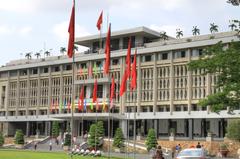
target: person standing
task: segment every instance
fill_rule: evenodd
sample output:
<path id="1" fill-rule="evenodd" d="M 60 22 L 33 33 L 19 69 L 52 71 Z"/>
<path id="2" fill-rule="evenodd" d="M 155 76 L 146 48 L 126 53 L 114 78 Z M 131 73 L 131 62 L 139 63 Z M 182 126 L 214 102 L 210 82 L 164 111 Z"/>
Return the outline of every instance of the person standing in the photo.
<path id="1" fill-rule="evenodd" d="M 200 142 L 198 142 L 198 145 L 197 143 L 196 148 L 201 148 Z"/>
<path id="2" fill-rule="evenodd" d="M 49 147 L 49 151 L 52 151 L 52 141 L 50 139 Z"/>
<path id="3" fill-rule="evenodd" d="M 38 149 L 37 148 L 37 142 L 34 142 L 34 150 Z"/>

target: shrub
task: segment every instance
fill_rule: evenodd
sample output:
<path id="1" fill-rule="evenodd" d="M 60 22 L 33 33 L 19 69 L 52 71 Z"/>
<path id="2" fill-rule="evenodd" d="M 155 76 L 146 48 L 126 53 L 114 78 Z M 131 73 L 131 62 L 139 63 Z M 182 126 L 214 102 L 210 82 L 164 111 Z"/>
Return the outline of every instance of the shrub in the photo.
<path id="1" fill-rule="evenodd" d="M 52 136 L 55 138 L 59 136 L 59 122 L 57 121 L 53 121 L 52 132 Z"/>
<path id="2" fill-rule="evenodd" d="M 0 134 L 0 147 L 3 146 L 4 142 L 4 137 L 1 131 Z"/>
<path id="3" fill-rule="evenodd" d="M 16 130 L 15 137 L 14 139 L 15 141 L 14 140 L 15 144 L 24 144 L 24 135 L 22 131 L 23 130 Z"/>
<path id="4" fill-rule="evenodd" d="M 230 139 L 236 140 L 240 140 L 240 119 L 236 119 L 234 120 L 230 120 L 230 121 L 227 128 L 227 137 Z"/>
<path id="5" fill-rule="evenodd" d="M 90 135 L 88 138 L 88 143 L 89 147 L 94 148 L 95 148 L 95 146 L 99 145 L 99 138 L 97 136 L 97 131 L 96 133 L 97 125 L 98 124 L 92 124 L 90 127 L 89 135 Z"/>
<path id="6" fill-rule="evenodd" d="M 121 128 L 117 128 L 117 129 L 115 133 L 114 139 L 113 146 L 119 148 L 123 148 L 124 146 L 124 140 L 123 133 Z"/>
<path id="7" fill-rule="evenodd" d="M 97 137 L 104 137 L 104 132 L 105 132 L 104 128 L 103 121 L 98 121 L 96 126 L 98 127 L 96 127 L 97 131 L 96 129 L 97 133 Z"/>
<path id="8" fill-rule="evenodd" d="M 150 149 L 151 149 L 156 147 L 157 143 L 156 135 L 155 134 L 155 130 L 153 129 L 149 129 L 146 141 L 145 142 L 145 143 L 147 147 L 148 152 Z"/>
<path id="9" fill-rule="evenodd" d="M 71 135 L 70 134 L 66 134 L 65 139 L 64 146 L 71 146 Z"/>

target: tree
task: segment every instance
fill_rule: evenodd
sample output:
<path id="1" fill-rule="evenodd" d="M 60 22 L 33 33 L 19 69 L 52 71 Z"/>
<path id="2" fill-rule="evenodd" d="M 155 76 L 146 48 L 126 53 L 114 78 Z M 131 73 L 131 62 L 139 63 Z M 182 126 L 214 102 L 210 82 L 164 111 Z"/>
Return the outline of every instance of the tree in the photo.
<path id="1" fill-rule="evenodd" d="M 2 132 L 0 132 L 0 147 L 3 146 L 4 142 L 4 137 Z"/>
<path id="2" fill-rule="evenodd" d="M 202 75 L 210 74 L 211 75 L 217 75 L 217 82 L 215 88 L 222 91 L 207 96 L 207 98 L 200 101 L 199 105 L 203 106 L 207 106 L 209 105 L 213 112 L 218 112 L 228 106 L 231 111 L 239 107 L 240 99 L 240 56 L 239 52 L 240 48 L 240 42 L 232 42 L 228 44 L 228 48 L 222 48 L 225 46 L 220 42 L 216 44 L 207 48 L 203 52 L 204 54 L 198 60 L 192 61 L 188 64 L 190 71 L 201 70 L 206 70 Z"/>
<path id="3" fill-rule="evenodd" d="M 65 47 L 61 47 L 60 50 L 60 54 L 61 52 L 64 56 L 65 51 L 66 53 L 66 48 Z"/>
<path id="4" fill-rule="evenodd" d="M 230 121 L 227 128 L 227 137 L 230 139 L 236 140 L 240 141 L 240 119 L 233 119 L 235 120 L 230 120 Z"/>
<path id="5" fill-rule="evenodd" d="M 227 3 L 230 3 L 234 6 L 239 6 L 240 5 L 240 1 L 238 0 L 228 0 Z"/>
<path id="6" fill-rule="evenodd" d="M 26 52 L 25 56 L 28 60 L 31 59 L 32 55 L 31 57 L 31 52 L 27 53 Z"/>
<path id="7" fill-rule="evenodd" d="M 92 124 L 90 127 L 89 135 L 90 135 L 88 138 L 88 145 L 92 148 L 98 147 L 97 146 L 99 143 L 99 138 L 97 138 L 96 130 L 97 128 L 96 129 L 97 125 L 96 124 Z"/>
<path id="8" fill-rule="evenodd" d="M 64 146 L 71 146 L 71 135 L 70 134 L 66 134 L 64 142 Z"/>
<path id="9" fill-rule="evenodd" d="M 197 28 L 197 26 L 193 26 L 193 28 L 192 32 L 194 36 L 199 35 L 200 35 L 200 29 Z"/>
<path id="10" fill-rule="evenodd" d="M 182 31 L 179 29 L 177 29 L 176 32 L 176 38 L 180 39 L 181 36 L 183 36 L 183 31 Z"/>
<path id="11" fill-rule="evenodd" d="M 59 135 L 59 122 L 57 121 L 53 121 L 52 132 L 52 137 L 57 138 Z"/>
<path id="12" fill-rule="evenodd" d="M 123 133 L 121 128 L 117 128 L 116 132 L 115 133 L 113 144 L 113 146 L 119 148 L 123 148 L 124 146 L 124 138 Z"/>
<path id="13" fill-rule="evenodd" d="M 97 130 L 96 128 L 97 137 L 103 138 L 104 136 L 104 132 L 105 132 L 104 128 L 103 121 L 98 121 L 97 124 Z"/>
<path id="14" fill-rule="evenodd" d="M 231 31 L 234 31 L 237 27 L 237 25 L 233 23 L 232 22 L 229 26 L 230 29 L 231 27 Z"/>
<path id="15" fill-rule="evenodd" d="M 44 54 L 46 57 L 50 56 L 50 52 L 49 51 L 45 51 Z"/>
<path id="16" fill-rule="evenodd" d="M 14 140 L 15 144 L 24 144 L 24 135 L 22 131 L 22 130 L 19 129 L 17 130 L 16 131 Z"/>
<path id="17" fill-rule="evenodd" d="M 75 52 L 78 51 L 78 46 L 74 45 L 74 50 Z"/>
<path id="18" fill-rule="evenodd" d="M 157 139 L 155 134 L 155 130 L 153 129 L 149 129 L 147 137 L 145 143 L 147 147 L 147 149 L 148 151 L 153 148 L 156 148 L 157 144 Z"/>
<path id="19" fill-rule="evenodd" d="M 213 23 L 210 23 L 210 32 L 213 33 L 218 32 L 218 26 Z"/>
<path id="20" fill-rule="evenodd" d="M 167 40 L 168 40 L 168 34 L 167 36 L 165 31 L 162 32 L 160 32 L 160 38 L 164 40 L 164 41 Z"/>
<path id="21" fill-rule="evenodd" d="M 42 55 L 38 52 L 36 52 L 35 55 L 37 58 L 37 59 Z"/>

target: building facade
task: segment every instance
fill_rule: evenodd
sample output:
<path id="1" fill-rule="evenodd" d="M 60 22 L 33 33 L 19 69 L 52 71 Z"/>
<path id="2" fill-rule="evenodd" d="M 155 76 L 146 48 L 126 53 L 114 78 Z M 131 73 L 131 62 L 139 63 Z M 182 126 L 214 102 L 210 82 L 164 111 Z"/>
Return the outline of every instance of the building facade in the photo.
<path id="1" fill-rule="evenodd" d="M 111 135 L 117 127 L 121 127 L 126 136 L 129 129 L 129 135 L 133 136 L 133 120 L 136 119 L 137 135 L 145 136 L 149 128 L 154 128 L 159 138 L 168 138 L 171 130 L 175 131 L 176 138 L 187 139 L 204 139 L 208 132 L 212 132 L 214 139 L 223 139 L 228 121 L 228 119 L 239 117 L 240 110 L 234 110 L 234 114 L 230 114 L 228 110 L 223 110 L 218 114 L 211 112 L 209 107 L 202 107 L 198 106 L 198 101 L 203 98 L 218 91 L 215 87 L 218 76 L 212 74 L 202 75 L 205 70 L 199 70 L 192 72 L 188 70 L 187 64 L 189 61 L 198 59 L 203 53 L 203 49 L 216 43 L 222 41 L 227 48 L 229 42 L 239 40 L 236 32 L 228 32 L 177 39 L 170 37 L 166 40 L 162 39 L 159 33 L 145 27 L 139 27 L 131 29 L 113 32 L 111 39 L 111 58 L 110 75 L 106 76 L 103 72 L 104 60 L 104 48 L 106 35 L 103 35 L 103 40 L 99 40 L 99 35 L 90 36 L 81 38 L 76 38 L 75 43 L 79 45 L 89 47 L 88 51 L 76 54 L 74 63 L 66 56 L 55 56 L 36 59 L 11 61 L 0 68 L 0 129 L 6 135 L 13 136 L 16 129 L 22 129 L 27 136 L 39 134 L 37 135 L 49 136 L 51 133 L 51 125 L 52 121 L 57 120 L 61 123 L 61 128 L 64 132 L 71 118 L 72 91 L 74 87 L 74 132 L 75 136 L 81 136 L 83 132 L 89 129 L 89 125 L 97 120 L 103 120 L 106 131 L 105 135 L 108 135 L 108 129 L 111 129 Z M 129 87 L 123 97 L 119 97 L 119 91 L 121 80 L 125 66 L 125 59 L 127 51 L 128 40 L 131 36 L 132 42 L 132 55 L 137 47 L 137 89 L 132 92 Z M 114 110 L 110 113 L 108 112 L 111 80 L 111 76 L 115 77 L 116 98 L 114 101 Z M 93 102 L 93 110 L 91 108 L 94 79 L 98 79 L 98 110 L 96 110 L 96 104 Z M 78 110 L 78 101 L 82 87 L 84 87 L 85 99 L 85 109 L 82 111 Z M 111 121 L 110 128 L 108 126 L 108 121 L 109 117 Z"/>

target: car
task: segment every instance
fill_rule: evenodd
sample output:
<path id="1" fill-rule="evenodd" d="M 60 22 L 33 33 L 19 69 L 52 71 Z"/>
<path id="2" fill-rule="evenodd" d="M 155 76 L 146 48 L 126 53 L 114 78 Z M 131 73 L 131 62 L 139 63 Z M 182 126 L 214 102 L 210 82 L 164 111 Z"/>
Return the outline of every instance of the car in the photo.
<path id="1" fill-rule="evenodd" d="M 188 148 L 190 149 L 185 149 L 181 151 L 180 152 L 177 156 L 176 159 L 208 159 L 209 157 L 207 155 L 206 151 L 204 149 L 200 148 Z"/>

